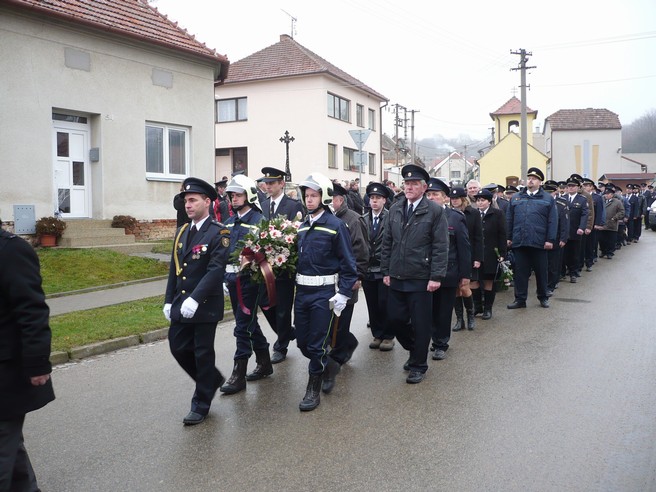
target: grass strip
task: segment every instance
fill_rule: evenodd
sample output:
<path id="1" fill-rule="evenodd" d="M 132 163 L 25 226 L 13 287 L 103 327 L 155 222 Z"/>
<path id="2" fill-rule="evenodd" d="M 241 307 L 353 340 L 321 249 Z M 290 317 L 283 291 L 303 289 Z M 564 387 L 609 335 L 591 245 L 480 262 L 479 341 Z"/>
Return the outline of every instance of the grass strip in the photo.
<path id="1" fill-rule="evenodd" d="M 161 276 L 168 274 L 168 265 L 155 259 L 131 256 L 106 249 L 78 249 L 42 248 L 37 250 L 41 264 L 41 272 L 43 280 L 43 287 L 46 294 L 66 292 L 92 287 Z"/>

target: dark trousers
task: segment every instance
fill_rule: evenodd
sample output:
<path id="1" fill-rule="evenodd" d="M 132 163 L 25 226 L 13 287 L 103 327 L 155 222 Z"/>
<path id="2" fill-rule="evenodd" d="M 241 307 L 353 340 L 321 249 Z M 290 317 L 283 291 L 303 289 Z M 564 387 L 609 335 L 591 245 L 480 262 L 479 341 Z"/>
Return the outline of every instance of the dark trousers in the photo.
<path id="1" fill-rule="evenodd" d="M 388 292 L 389 288 L 384 284 L 382 279 L 377 280 L 366 280 L 362 281 L 363 290 L 365 295 L 371 331 L 374 338 L 382 339 L 393 339 L 394 336 L 388 322 L 388 318 L 386 313 L 387 309 Z"/>
<path id="2" fill-rule="evenodd" d="M 455 303 L 457 287 L 447 287 L 441 286 L 438 290 L 432 293 L 432 321 L 431 334 L 433 346 L 436 349 L 447 351 L 449 347 L 449 342 L 451 334 L 451 327 L 453 307 Z"/>
<path id="3" fill-rule="evenodd" d="M 598 244 L 598 230 L 594 230 L 586 237 L 585 244 L 584 259 L 584 263 L 586 267 L 592 267 L 597 256 Z"/>
<path id="4" fill-rule="evenodd" d="M 564 248 L 564 264 L 566 268 L 566 273 L 571 276 L 574 276 L 579 269 L 579 258 L 581 247 L 581 239 L 570 239 L 566 244 Z"/>
<path id="5" fill-rule="evenodd" d="M 274 350 L 285 354 L 287 353 L 289 343 L 297 337 L 292 326 L 292 314 L 294 302 L 295 283 L 293 279 L 285 278 L 277 278 L 275 282 L 277 302 L 275 306 L 268 309 L 263 309 L 264 315 L 272 329 L 277 334 L 277 339 L 273 347 Z M 261 289 L 266 293 L 266 288 L 262 284 Z M 266 301 L 266 294 L 261 298 Z"/>
<path id="6" fill-rule="evenodd" d="M 25 417 L 23 416 L 10 420 L 6 420 L 0 421 L 0 491 L 23 492 L 33 492 L 38 490 L 36 479 L 30 460 L 24 445 L 24 440 L 22 431 Z"/>
<path id="7" fill-rule="evenodd" d="M 350 327 L 355 303 L 347 304 L 345 308 L 341 313 L 339 317 L 334 317 L 332 329 L 337 328 L 336 341 L 335 346 L 331 348 L 329 356 L 341 365 L 348 361 L 358 344 L 358 340 L 350 331 Z M 333 333 L 331 330 L 330 342 L 332 345 Z"/>
<path id="8" fill-rule="evenodd" d="M 227 282 L 230 298 L 235 319 L 235 327 L 233 333 L 236 340 L 236 351 L 233 359 L 247 359 L 252 355 L 253 351 L 268 350 L 269 345 L 258 323 L 257 313 L 260 290 L 259 285 L 251 283 L 248 279 L 243 277 L 240 279 L 241 287 L 241 304 L 239 301 L 238 289 L 235 281 Z M 242 304 L 251 312 L 247 315 L 242 308 Z"/>
<path id="9" fill-rule="evenodd" d="M 564 248 L 561 248 L 558 241 L 556 241 L 552 250 L 547 250 L 548 271 L 547 286 L 549 290 L 554 290 L 560 279 L 561 274 L 562 256 Z"/>
<path id="10" fill-rule="evenodd" d="M 632 242 L 634 238 L 634 219 L 629 219 L 626 223 L 626 228 L 627 236 L 626 240 L 629 242 Z"/>
<path id="11" fill-rule="evenodd" d="M 410 352 L 409 366 L 410 370 L 425 373 L 428 367 L 427 362 L 428 351 L 431 337 L 432 293 L 427 291 L 415 291 L 409 292 L 401 291 L 390 288 L 388 294 L 388 306 L 387 311 L 390 324 L 394 328 L 395 336 L 404 349 Z"/>
<path id="12" fill-rule="evenodd" d="M 547 250 L 530 247 L 519 247 L 512 250 L 515 256 L 514 289 L 515 300 L 526 302 L 528 295 L 528 282 L 531 271 L 535 272 L 537 292 L 537 298 L 541 300 L 547 299 L 547 267 L 548 263 L 547 258 Z"/>
<path id="13" fill-rule="evenodd" d="M 196 383 L 195 393 L 192 398 L 191 410 L 205 416 L 209 411 L 212 400 L 222 378 L 220 371 L 215 366 L 215 356 L 214 343 L 217 323 L 183 323 L 176 321 L 172 321 L 169 330 L 168 336 L 171 353 L 178 363 Z"/>
<path id="14" fill-rule="evenodd" d="M 607 230 L 600 230 L 600 247 L 602 256 L 609 255 L 613 255 L 616 248 L 617 240 L 617 231 Z"/>
<path id="15" fill-rule="evenodd" d="M 322 374 L 327 364 L 327 348 L 330 342 L 330 336 L 333 319 L 333 312 L 329 307 L 329 300 L 335 293 L 334 285 L 322 287 L 301 286 L 297 286 L 294 307 L 294 315 L 296 328 L 297 344 L 303 355 L 309 359 L 308 374 L 315 375 Z"/>
<path id="16" fill-rule="evenodd" d="M 616 249 L 622 245 L 627 239 L 627 227 L 625 223 L 621 223 L 618 225 L 618 229 L 616 237 Z"/>
<path id="17" fill-rule="evenodd" d="M 633 238 L 638 240 L 641 236 L 642 228 L 642 220 L 640 217 L 633 219 Z"/>

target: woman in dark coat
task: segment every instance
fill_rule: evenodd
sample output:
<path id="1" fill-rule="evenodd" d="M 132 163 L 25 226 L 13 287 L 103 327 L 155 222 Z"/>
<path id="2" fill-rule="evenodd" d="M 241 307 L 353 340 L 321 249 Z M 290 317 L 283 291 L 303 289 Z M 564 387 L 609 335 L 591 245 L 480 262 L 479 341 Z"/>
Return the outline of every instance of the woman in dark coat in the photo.
<path id="1" fill-rule="evenodd" d="M 491 207 L 493 196 L 488 190 L 484 189 L 478 192 L 475 197 L 483 225 L 483 261 L 479 273 L 480 280 L 483 285 L 483 314 L 482 319 L 486 320 L 492 318 L 492 308 L 496 295 L 494 284 L 499 262 L 506 256 L 507 244 L 506 223 L 504 214 L 500 209 Z"/>
<path id="2" fill-rule="evenodd" d="M 471 281 L 469 286 L 461 287 L 457 293 L 454 308 L 456 315 L 456 322 L 452 329 L 454 331 L 458 331 L 464 329 L 464 320 L 463 303 L 467 313 L 467 328 L 472 331 L 475 325 L 474 318 L 476 313 L 474 307 L 474 299 L 478 291 L 479 301 L 481 297 L 479 289 L 479 270 L 483 257 L 483 247 L 482 224 L 478 209 L 471 206 L 465 189 L 461 187 L 453 187 L 450 193 L 451 207 L 464 213 L 466 221 L 471 250 L 472 272 Z M 480 312 L 483 312 L 481 306 Z"/>

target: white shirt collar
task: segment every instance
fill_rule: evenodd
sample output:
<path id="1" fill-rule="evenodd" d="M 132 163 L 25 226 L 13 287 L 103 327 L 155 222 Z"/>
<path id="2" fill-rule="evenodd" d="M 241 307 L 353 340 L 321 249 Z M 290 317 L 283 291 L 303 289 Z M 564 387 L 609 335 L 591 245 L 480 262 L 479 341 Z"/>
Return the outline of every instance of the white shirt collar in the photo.
<path id="1" fill-rule="evenodd" d="M 200 230 L 205 221 L 209 218 L 209 215 L 195 223 L 192 220 L 192 226 L 196 225 L 196 230 Z"/>

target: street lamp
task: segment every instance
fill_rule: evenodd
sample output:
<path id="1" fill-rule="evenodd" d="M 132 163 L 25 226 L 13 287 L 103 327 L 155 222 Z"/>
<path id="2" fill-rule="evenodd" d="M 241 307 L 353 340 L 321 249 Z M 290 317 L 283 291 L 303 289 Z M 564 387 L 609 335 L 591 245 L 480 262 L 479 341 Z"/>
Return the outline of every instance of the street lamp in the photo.
<path id="1" fill-rule="evenodd" d="M 289 144 L 295 140 L 294 136 L 290 136 L 288 131 L 286 130 L 283 137 L 279 138 L 280 142 L 285 143 L 286 149 L 285 182 L 291 182 L 291 174 L 289 164 Z"/>

